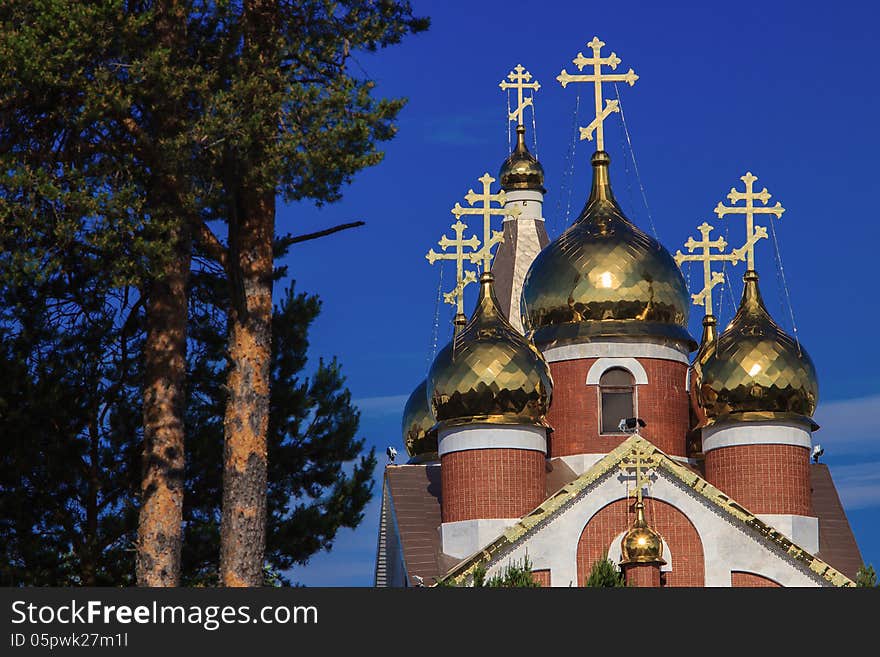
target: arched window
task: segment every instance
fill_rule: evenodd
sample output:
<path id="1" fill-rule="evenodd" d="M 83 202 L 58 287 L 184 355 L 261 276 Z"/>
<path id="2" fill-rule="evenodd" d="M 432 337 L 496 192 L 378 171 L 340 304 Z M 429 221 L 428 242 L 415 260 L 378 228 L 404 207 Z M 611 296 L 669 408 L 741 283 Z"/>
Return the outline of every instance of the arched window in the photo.
<path id="1" fill-rule="evenodd" d="M 633 375 L 628 371 L 621 368 L 612 368 L 605 371 L 601 376 L 599 382 L 600 396 L 601 434 L 620 434 L 618 427 L 621 419 L 635 417 L 634 393 L 635 389 Z"/>

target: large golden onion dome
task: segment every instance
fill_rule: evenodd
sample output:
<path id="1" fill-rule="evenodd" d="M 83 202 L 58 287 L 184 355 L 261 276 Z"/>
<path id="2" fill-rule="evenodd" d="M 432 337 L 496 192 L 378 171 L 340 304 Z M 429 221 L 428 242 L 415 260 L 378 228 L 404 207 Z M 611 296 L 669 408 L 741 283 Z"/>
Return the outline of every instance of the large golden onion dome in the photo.
<path id="1" fill-rule="evenodd" d="M 500 187 L 506 192 L 521 190 L 534 190 L 545 194 L 544 181 L 544 171 L 542 166 L 538 161 L 528 150 L 525 143 L 525 126 L 517 125 L 517 143 L 515 148 L 502 165 L 499 174 Z"/>
<path id="2" fill-rule="evenodd" d="M 661 536 L 647 525 L 644 513 L 644 503 L 640 501 L 636 503 L 637 518 L 634 524 L 624 535 L 621 541 L 622 564 L 650 563 L 665 564 L 662 558 L 663 552 L 663 545 Z"/>
<path id="3" fill-rule="evenodd" d="M 420 460 L 434 458 L 438 452 L 437 433 L 433 428 L 435 423 L 428 399 L 427 388 L 427 381 L 423 380 L 416 388 L 410 396 L 404 408 L 402 423 L 403 440 L 408 454 L 412 459 Z"/>
<path id="4" fill-rule="evenodd" d="M 696 402 L 705 419 L 705 425 L 722 421 L 744 421 L 778 419 L 800 419 L 810 422 L 818 401 L 818 383 L 815 368 L 807 352 L 775 323 L 766 309 L 759 290 L 757 273 L 749 270 L 744 277 L 744 290 L 738 311 L 725 331 L 712 342 L 694 365 L 692 383 Z"/>
<path id="5" fill-rule="evenodd" d="M 689 297 L 681 271 L 665 248 L 630 222 L 624 215 L 611 190 L 608 170 L 610 159 L 607 153 L 599 151 L 592 157 L 593 177 L 591 194 L 584 209 L 573 225 L 540 252 L 525 278 L 522 299 L 524 324 L 537 345 L 562 344 L 596 337 L 615 336 L 657 336 L 685 343 L 691 350 L 697 346 L 687 332 Z"/>
<path id="6" fill-rule="evenodd" d="M 513 328 L 498 307 L 493 288 L 494 278 L 491 273 L 483 273 L 480 279 L 481 288 L 476 308 L 468 323 L 436 357 L 428 374 L 428 392 L 434 417 L 441 427 L 475 423 L 511 424 L 547 426 L 545 417 L 551 401 L 552 381 L 549 367 L 541 354 L 530 341 Z"/>

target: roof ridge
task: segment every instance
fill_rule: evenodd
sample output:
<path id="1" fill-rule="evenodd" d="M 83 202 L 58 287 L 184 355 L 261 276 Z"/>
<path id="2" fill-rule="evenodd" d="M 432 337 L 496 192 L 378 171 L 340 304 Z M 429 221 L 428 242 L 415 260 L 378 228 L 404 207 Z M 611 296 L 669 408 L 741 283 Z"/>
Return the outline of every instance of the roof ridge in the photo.
<path id="1" fill-rule="evenodd" d="M 634 434 L 602 458 L 576 479 L 561 488 L 482 549 L 458 563 L 437 581 L 462 581 L 470 575 L 476 567 L 506 550 L 525 538 L 538 526 L 550 520 L 576 499 L 586 488 L 613 469 L 639 446 L 659 458 L 658 467 L 662 467 L 696 493 L 714 504 L 730 516 L 757 531 L 761 537 L 773 543 L 790 557 L 806 566 L 815 574 L 836 586 L 855 586 L 855 582 L 845 575 L 795 543 L 781 532 L 762 521 L 755 515 L 699 475 L 681 465 L 644 437 Z"/>

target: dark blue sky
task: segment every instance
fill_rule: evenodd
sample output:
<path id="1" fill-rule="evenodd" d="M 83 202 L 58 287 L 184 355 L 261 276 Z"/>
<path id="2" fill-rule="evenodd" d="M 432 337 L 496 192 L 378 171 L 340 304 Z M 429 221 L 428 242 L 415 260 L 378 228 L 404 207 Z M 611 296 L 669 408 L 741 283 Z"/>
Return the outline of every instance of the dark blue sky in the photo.
<path id="1" fill-rule="evenodd" d="M 798 333 L 816 364 L 820 380 L 817 442 L 822 443 L 866 560 L 880 567 L 880 433 L 873 413 L 880 408 L 880 352 L 874 326 L 880 314 L 875 300 L 880 224 L 877 220 L 880 98 L 874 30 L 880 11 L 874 3 L 781 2 L 743 3 L 413 1 L 417 13 L 432 17 L 432 29 L 382 53 L 357 55 L 355 69 L 377 81 L 377 94 L 410 98 L 382 164 L 359 174 L 341 202 L 319 209 L 307 204 L 286 205 L 279 214 L 279 231 L 306 232 L 360 218 L 367 226 L 295 247 L 286 261 L 298 289 L 320 294 L 324 308 L 311 333 L 311 357 L 338 355 L 362 414 L 362 433 L 381 455 L 390 443 L 403 452 L 399 418 L 406 397 L 425 375 L 432 348 L 439 270 L 423 257 L 454 220 L 450 210 L 486 170 L 495 176 L 508 151 L 507 100 L 497 83 L 520 62 L 543 84 L 536 96 L 537 153 L 546 171 L 545 219 L 552 240 L 582 208 L 589 189 L 590 142 L 577 142 L 571 159 L 575 107 L 580 94 L 579 126 L 592 121 L 592 86 L 571 84 L 565 91 L 554 79 L 563 67 L 573 72 L 571 60 L 595 34 L 622 58 L 619 70 L 635 69 L 640 78 L 633 88 L 621 84 L 620 97 L 641 181 L 635 174 L 619 114 L 606 121 L 606 148 L 612 156 L 612 184 L 626 215 L 648 232 L 653 222 L 661 242 L 674 253 L 705 219 L 723 229 L 729 221 L 729 242 L 738 247 L 745 229 L 738 216 L 717 221 L 712 210 L 749 169 L 787 210 L 775 226 Z M 374 502 L 359 530 L 341 532 L 332 553 L 319 555 L 292 576 L 309 585 L 368 585 L 372 581 L 378 509 Z M 790 333 L 793 329 L 771 238 L 757 245 L 757 266 L 766 303 L 777 321 Z M 440 347 L 450 336 L 451 307 L 439 308 Z M 720 317 L 722 327 L 732 316 L 731 296 L 725 291 Z M 701 308 L 692 308 L 691 332 L 698 337 Z M 738 302 L 742 264 L 735 270 L 732 295 Z M 451 267 L 444 272 L 444 288 L 455 277 Z M 698 286 L 701 275 L 695 268 L 691 280 Z"/>

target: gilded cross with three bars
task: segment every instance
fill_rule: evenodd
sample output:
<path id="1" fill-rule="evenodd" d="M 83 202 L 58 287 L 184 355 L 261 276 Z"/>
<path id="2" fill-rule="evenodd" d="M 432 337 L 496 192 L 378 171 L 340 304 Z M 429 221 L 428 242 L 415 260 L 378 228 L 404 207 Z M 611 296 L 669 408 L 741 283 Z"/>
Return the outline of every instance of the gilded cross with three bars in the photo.
<path id="1" fill-rule="evenodd" d="M 644 469 L 654 469 L 658 467 L 660 463 L 660 459 L 655 454 L 645 450 L 642 446 L 637 444 L 633 447 L 633 451 L 626 457 L 622 461 L 619 466 L 620 470 L 626 475 L 635 474 L 635 478 L 634 489 L 628 492 L 628 497 L 635 496 L 638 502 L 642 502 L 643 498 L 643 494 L 642 489 L 651 483 L 650 476 L 646 473 Z"/>
<path id="2" fill-rule="evenodd" d="M 466 224 L 458 220 L 451 226 L 455 234 L 455 238 L 450 238 L 445 235 L 441 237 L 438 243 L 444 253 L 437 253 L 432 249 L 425 255 L 431 265 L 440 260 L 453 260 L 456 264 L 456 285 L 451 291 L 444 293 L 444 301 L 455 306 L 459 315 L 463 315 L 464 288 L 471 283 L 475 283 L 477 279 L 474 270 L 464 270 L 464 262 L 472 262 L 472 254 L 478 249 L 480 242 L 476 235 L 466 239 L 462 236 L 467 228 Z M 454 247 L 454 251 L 446 252 L 450 247 Z M 467 247 L 471 251 L 464 251 Z"/>
<path id="3" fill-rule="evenodd" d="M 602 91 L 602 82 L 625 82 L 633 86 L 639 76 L 635 74 L 632 68 L 625 74 L 602 74 L 602 66 L 609 66 L 613 71 L 621 61 L 613 51 L 608 57 L 601 57 L 600 52 L 605 43 L 595 36 L 587 45 L 593 52 L 593 58 L 587 58 L 580 52 L 572 61 L 580 71 L 591 64 L 593 68 L 593 74 L 569 74 L 564 68 L 556 78 L 564 88 L 571 82 L 594 82 L 595 111 L 596 117 L 587 127 L 580 127 L 580 139 L 592 140 L 593 131 L 596 131 L 596 143 L 598 151 L 604 151 L 604 138 L 603 125 L 604 121 L 611 113 L 620 111 L 618 100 L 607 100 L 604 109 L 602 105 L 603 98 Z"/>
<path id="4" fill-rule="evenodd" d="M 507 113 L 509 121 L 517 121 L 517 125 L 523 125 L 523 112 L 526 107 L 533 106 L 533 94 L 525 99 L 523 93 L 524 89 L 530 89 L 534 92 L 541 88 L 537 80 L 531 83 L 532 75 L 519 63 L 508 75 L 506 80 L 502 80 L 499 86 L 502 90 L 517 89 L 517 106 L 515 111 Z"/>
<path id="5" fill-rule="evenodd" d="M 754 271 L 755 267 L 754 256 L 754 246 L 757 241 L 768 237 L 767 231 L 765 227 L 754 225 L 754 214 L 765 214 L 774 215 L 779 219 L 785 210 L 778 201 L 773 207 L 754 206 L 754 201 L 759 201 L 766 206 L 771 196 L 765 186 L 758 194 L 753 189 L 754 182 L 758 179 L 750 171 L 739 179 L 745 183 L 745 192 L 739 192 L 733 187 L 727 197 L 734 204 L 740 201 L 745 201 L 745 206 L 724 206 L 720 201 L 714 210 L 720 219 L 729 214 L 740 214 L 746 216 L 746 243 L 738 249 L 734 249 L 733 253 L 738 253 L 741 259 L 745 255 L 748 271 Z"/>
<path id="6" fill-rule="evenodd" d="M 715 228 L 706 222 L 705 222 L 697 227 L 703 237 L 699 242 L 690 236 L 685 245 L 690 255 L 683 254 L 679 249 L 673 257 L 679 266 L 685 261 L 695 261 L 703 263 L 704 287 L 699 293 L 691 295 L 694 305 L 703 305 L 706 315 L 713 315 L 712 289 L 725 281 L 724 273 L 712 271 L 711 266 L 712 262 L 730 261 L 733 265 L 743 259 L 742 254 L 735 251 L 728 253 L 722 253 L 728 244 L 723 237 L 713 240 L 709 240 L 709 234 Z M 698 249 L 702 249 L 701 253 L 692 253 Z M 711 253 L 712 249 L 716 249 L 718 253 Z"/>
<path id="7" fill-rule="evenodd" d="M 483 184 L 483 191 L 479 194 L 470 189 L 464 198 L 472 207 L 463 207 L 457 202 L 451 212 L 458 218 L 464 215 L 479 215 L 483 217 L 483 238 L 480 250 L 471 254 L 471 262 L 476 263 L 482 262 L 482 271 L 487 272 L 491 269 L 492 256 L 491 248 L 503 241 L 503 231 L 496 231 L 491 228 L 491 216 L 518 216 L 520 212 L 519 208 L 515 206 L 505 210 L 506 197 L 504 191 L 495 194 L 491 194 L 491 184 L 496 181 L 487 173 L 478 179 Z M 492 206 L 492 202 L 497 202 L 499 206 Z M 483 205 L 474 205 L 481 201 Z"/>

